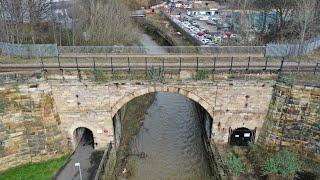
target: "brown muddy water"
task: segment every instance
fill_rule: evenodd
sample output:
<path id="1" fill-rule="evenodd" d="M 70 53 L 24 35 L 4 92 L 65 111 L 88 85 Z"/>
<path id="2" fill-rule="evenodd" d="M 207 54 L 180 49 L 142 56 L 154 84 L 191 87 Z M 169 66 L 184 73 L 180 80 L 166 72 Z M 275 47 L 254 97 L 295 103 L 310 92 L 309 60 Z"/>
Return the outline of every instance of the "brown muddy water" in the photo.
<path id="1" fill-rule="evenodd" d="M 201 135 L 202 131 L 201 123 L 198 117 L 194 102 L 183 96 L 177 94 L 167 93 L 157 93 L 155 100 L 146 113 L 144 122 L 138 134 L 134 137 L 130 144 L 130 155 L 128 159 L 128 166 L 130 166 L 132 170 L 131 175 L 128 179 L 133 180 L 139 180 L 162 179 L 170 180 L 189 179 L 208 179 L 212 176 L 207 158 L 207 156 Z"/>

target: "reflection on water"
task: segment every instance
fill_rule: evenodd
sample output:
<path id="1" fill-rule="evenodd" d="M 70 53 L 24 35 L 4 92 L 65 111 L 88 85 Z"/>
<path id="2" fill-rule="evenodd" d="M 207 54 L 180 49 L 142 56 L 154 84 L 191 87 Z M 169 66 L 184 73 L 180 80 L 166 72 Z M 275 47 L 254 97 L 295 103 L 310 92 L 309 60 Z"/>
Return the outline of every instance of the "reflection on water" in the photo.
<path id="1" fill-rule="evenodd" d="M 197 116 L 195 108 L 191 100 L 178 94 L 162 93 L 156 93 L 156 99 L 146 113 L 144 123 L 140 131 L 133 139 L 130 145 L 131 153 L 132 154 L 129 158 L 130 165 L 134 167 L 133 175 L 128 179 L 146 180 L 155 179 L 168 179 L 172 180 L 183 179 L 209 179 L 210 174 L 210 170 L 201 136 L 201 129 L 200 122 Z M 138 154 L 141 156 L 134 156 Z"/>

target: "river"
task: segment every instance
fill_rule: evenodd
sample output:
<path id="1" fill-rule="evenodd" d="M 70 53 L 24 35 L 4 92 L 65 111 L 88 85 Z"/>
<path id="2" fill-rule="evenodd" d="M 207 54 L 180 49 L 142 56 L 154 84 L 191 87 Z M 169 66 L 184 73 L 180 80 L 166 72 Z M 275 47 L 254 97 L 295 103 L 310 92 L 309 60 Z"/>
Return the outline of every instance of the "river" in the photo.
<path id="1" fill-rule="evenodd" d="M 206 157 L 207 156 L 201 136 L 202 130 L 200 122 L 194 105 L 192 101 L 185 97 L 177 94 L 167 93 L 156 93 L 156 97 L 154 102 L 146 112 L 144 122 L 138 134 L 134 137 L 130 144 L 130 154 L 128 161 L 130 166 L 134 169 L 129 179 L 136 180 L 164 179 L 168 180 L 191 179 L 210 179 L 211 174 L 210 173 L 209 163 Z M 145 157 L 137 156 L 142 153 Z"/>

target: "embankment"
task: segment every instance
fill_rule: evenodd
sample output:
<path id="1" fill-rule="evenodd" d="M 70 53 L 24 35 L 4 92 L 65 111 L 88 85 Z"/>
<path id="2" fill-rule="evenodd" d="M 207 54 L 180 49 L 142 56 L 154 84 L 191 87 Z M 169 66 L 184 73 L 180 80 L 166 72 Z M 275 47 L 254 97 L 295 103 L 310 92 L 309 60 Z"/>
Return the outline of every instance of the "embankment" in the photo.
<path id="1" fill-rule="evenodd" d="M 114 163 L 110 163 L 109 162 L 110 166 L 114 166 L 114 169 L 109 167 L 106 173 L 106 179 L 116 179 L 122 175 L 122 171 L 127 165 L 127 160 L 129 148 L 128 146 L 130 141 L 134 135 L 138 133 L 143 122 L 144 116 L 145 113 L 154 100 L 154 93 L 151 94 L 147 94 L 143 96 L 138 97 L 134 99 L 128 103 L 118 112 L 120 116 L 121 122 L 121 131 L 120 144 L 118 148 L 114 152 L 114 153 L 110 155 L 110 162 L 114 160 Z"/>

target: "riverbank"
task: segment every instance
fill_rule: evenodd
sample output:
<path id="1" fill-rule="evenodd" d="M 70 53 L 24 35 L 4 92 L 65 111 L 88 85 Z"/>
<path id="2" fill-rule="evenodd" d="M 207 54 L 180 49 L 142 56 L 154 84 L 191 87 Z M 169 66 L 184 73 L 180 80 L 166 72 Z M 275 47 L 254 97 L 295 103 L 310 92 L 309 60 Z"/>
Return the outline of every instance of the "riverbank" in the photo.
<path id="1" fill-rule="evenodd" d="M 3 180 L 18 180 L 33 179 L 50 180 L 54 173 L 63 165 L 67 158 L 67 156 L 63 156 L 59 158 L 46 161 L 37 163 L 29 163 L 24 165 L 9 169 L 0 174 L 0 179 Z"/>
<path id="2" fill-rule="evenodd" d="M 131 101 L 121 109 L 121 131 L 122 133 L 119 147 L 116 153 L 116 164 L 113 172 L 111 177 L 105 177 L 108 179 L 117 179 L 127 176 L 131 172 L 131 168 L 127 166 L 127 158 L 129 154 L 129 149 L 128 145 L 134 135 L 138 133 L 143 123 L 144 115 L 146 111 L 153 102 L 154 100 L 155 94 L 147 94 L 136 98 Z M 127 169 L 127 173 L 122 173 L 124 169 Z"/>

